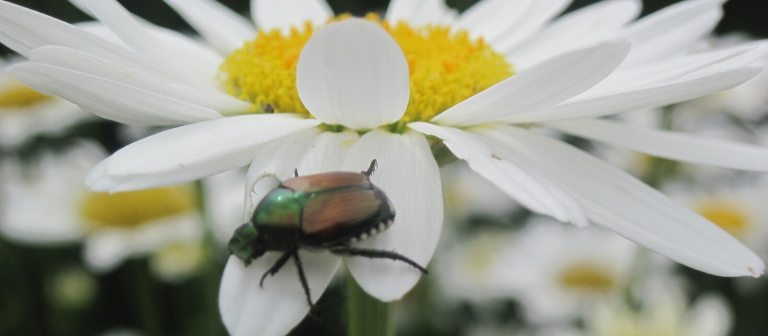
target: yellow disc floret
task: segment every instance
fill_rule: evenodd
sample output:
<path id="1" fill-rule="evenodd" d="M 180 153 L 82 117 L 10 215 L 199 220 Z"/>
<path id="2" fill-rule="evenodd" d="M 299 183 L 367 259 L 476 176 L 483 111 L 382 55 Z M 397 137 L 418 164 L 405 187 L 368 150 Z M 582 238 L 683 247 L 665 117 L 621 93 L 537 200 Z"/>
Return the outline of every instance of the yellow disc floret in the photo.
<path id="1" fill-rule="evenodd" d="M 93 192 L 86 194 L 81 203 L 80 213 L 87 223 L 88 229 L 95 230 L 109 228 L 134 228 L 158 220 L 188 213 L 194 209 L 196 200 L 195 194 L 191 188 L 186 186 L 177 186 L 126 192 L 110 193 Z"/>
<path id="2" fill-rule="evenodd" d="M 413 27 L 404 22 L 392 25 L 373 15 L 368 15 L 368 19 L 379 24 L 391 35 L 401 48 L 408 63 L 410 75 L 410 99 L 407 110 L 401 122 L 420 121 L 428 120 L 452 106 L 514 74 L 512 66 L 481 39 L 470 37 L 466 31 L 457 31 L 445 26 L 429 26 Z M 295 81 L 296 64 L 302 48 L 316 28 L 307 23 L 301 27 L 293 27 L 288 33 L 278 30 L 260 31 L 255 39 L 246 43 L 238 50 L 227 57 L 221 67 L 220 75 L 223 87 L 229 94 L 252 103 L 254 112 L 290 112 L 309 113 L 299 99 Z M 343 16 L 334 20 L 343 19 L 348 16 Z"/>
<path id="3" fill-rule="evenodd" d="M 415 28 L 401 22 L 393 26 L 383 24 L 403 50 L 410 70 L 410 101 L 402 121 L 426 121 L 452 106 L 514 74 L 512 69 L 503 56 L 495 52 L 481 39 L 472 39 L 466 31 L 453 32 L 450 27 L 430 26 Z"/>
<path id="4" fill-rule="evenodd" d="M 587 263 L 581 264 L 576 264 L 568 266 L 559 273 L 559 281 L 562 286 L 568 289 L 577 291 L 600 292 L 606 292 L 614 288 L 616 282 L 612 274 L 604 268 L 597 265 L 592 265 Z"/>
<path id="5" fill-rule="evenodd" d="M 229 55 L 221 66 L 220 75 L 225 90 L 230 94 L 238 98 L 252 103 L 252 107 L 255 112 L 288 112 L 307 113 L 307 109 L 300 101 L 296 87 L 296 67 L 301 50 L 311 36 L 313 29 L 312 25 L 308 23 L 301 28 L 293 27 L 288 34 L 276 29 L 267 31 L 259 31 L 255 39 L 244 44 L 241 48 Z"/>
<path id="6" fill-rule="evenodd" d="M 38 92 L 20 82 L 15 82 L 9 83 L 0 87 L 0 109 L 20 109 L 27 108 L 50 101 L 53 97 Z"/>
<path id="7" fill-rule="evenodd" d="M 753 220 L 752 215 L 748 208 L 735 201 L 711 199 L 710 200 L 702 201 L 696 206 L 696 211 L 701 215 L 736 237 L 740 238 L 744 238 Z"/>

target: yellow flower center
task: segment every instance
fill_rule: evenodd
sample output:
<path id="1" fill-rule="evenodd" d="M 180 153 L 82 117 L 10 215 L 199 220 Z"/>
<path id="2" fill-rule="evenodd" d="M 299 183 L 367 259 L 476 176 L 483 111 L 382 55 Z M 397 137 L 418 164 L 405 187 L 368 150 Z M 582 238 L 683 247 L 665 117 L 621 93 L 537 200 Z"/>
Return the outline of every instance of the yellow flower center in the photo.
<path id="1" fill-rule="evenodd" d="M 427 26 L 413 27 L 403 21 L 392 25 L 372 14 L 366 18 L 377 23 L 391 35 L 403 51 L 409 67 L 410 77 L 410 100 L 402 122 L 428 120 L 452 106 L 514 74 L 512 66 L 500 55 L 481 39 L 472 39 L 466 31 L 454 30 L 446 26 Z M 297 61 L 302 48 L 317 27 L 307 23 L 300 27 L 293 27 L 286 33 L 279 30 L 259 31 L 255 39 L 246 43 L 226 58 L 220 69 L 220 79 L 223 87 L 229 94 L 252 103 L 253 112 L 297 112 L 307 114 L 307 110 L 300 100 L 295 82 Z M 342 16 L 335 19 L 343 19 L 347 16 Z"/>
<path id="2" fill-rule="evenodd" d="M 606 292 L 614 288 L 616 282 L 611 272 L 600 266 L 583 263 L 579 264 L 570 265 L 561 271 L 558 275 L 559 283 L 564 287 L 571 290 L 595 292 Z"/>
<path id="3" fill-rule="evenodd" d="M 491 275 L 490 273 L 494 265 L 498 259 L 498 255 L 500 244 L 498 237 L 495 237 L 489 234 L 478 239 L 472 242 L 467 253 L 464 262 L 465 269 L 468 271 L 470 277 L 479 280 L 485 280 Z"/>
<path id="4" fill-rule="evenodd" d="M 181 281 L 192 275 L 201 267 L 205 260 L 205 251 L 200 242 L 189 242 L 185 243 L 175 243 L 166 245 L 154 253 L 150 259 L 150 267 L 158 276 L 167 281 Z"/>
<path id="5" fill-rule="evenodd" d="M 753 217 L 749 209 L 736 201 L 722 200 L 709 200 L 700 202 L 696 207 L 696 211 L 701 215 L 722 228 L 737 238 L 744 238 L 752 222 Z"/>
<path id="6" fill-rule="evenodd" d="M 0 88 L 0 109 L 19 109 L 31 107 L 47 102 L 54 98 L 36 91 L 20 82 L 13 81 L 12 83 L 4 85 Z"/>
<path id="7" fill-rule="evenodd" d="M 80 214 L 86 221 L 88 230 L 96 230 L 110 228 L 124 228 L 128 229 L 135 228 L 153 221 L 187 213 L 195 208 L 196 201 L 195 194 L 190 186 L 175 186 L 137 191 L 114 193 L 91 192 L 85 195 L 80 207 Z"/>

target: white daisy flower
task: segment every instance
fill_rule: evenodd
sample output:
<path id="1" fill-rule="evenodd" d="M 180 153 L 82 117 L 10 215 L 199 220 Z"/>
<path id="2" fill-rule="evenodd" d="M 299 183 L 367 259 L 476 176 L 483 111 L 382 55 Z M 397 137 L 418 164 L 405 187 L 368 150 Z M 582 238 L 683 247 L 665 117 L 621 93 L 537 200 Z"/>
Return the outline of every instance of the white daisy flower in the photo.
<path id="1" fill-rule="evenodd" d="M 58 97 L 43 94 L 33 89 L 7 73 L 6 69 L 9 65 L 0 57 L 0 147 L 14 147 L 21 144 L 31 137 L 40 134 L 52 134 L 60 131 L 82 120 L 89 118 L 90 114 L 82 112 L 78 106 Z"/>
<path id="2" fill-rule="evenodd" d="M 639 311 L 635 308 L 629 307 L 617 301 L 601 305 L 592 316 L 588 317 L 586 321 L 587 334 L 597 336 L 629 336 L 652 335 L 687 336 L 723 336 L 728 335 L 731 328 L 732 314 L 728 305 L 724 298 L 713 294 L 701 296 L 689 305 L 686 297 L 667 288 L 666 295 L 661 296 L 660 300 L 645 302 Z"/>
<path id="3" fill-rule="evenodd" d="M 764 179 L 759 181 L 746 181 L 739 183 L 732 180 L 702 184 L 696 186 L 676 184 L 670 186 L 665 190 L 675 199 L 722 228 L 733 236 L 737 238 L 763 258 L 768 258 L 768 210 L 763 202 L 768 198 L 768 184 Z"/>
<path id="4" fill-rule="evenodd" d="M 504 298 L 513 298 L 521 280 L 519 270 L 509 265 L 521 264 L 526 256 L 515 254 L 516 250 L 515 245 L 519 243 L 519 238 L 517 234 L 510 232 L 501 232 L 485 231 L 470 238 L 455 241 L 455 245 L 443 251 L 435 266 L 438 274 L 437 282 L 442 292 L 441 296 L 455 300 L 464 300 L 481 304 L 489 300 Z"/>
<path id="5" fill-rule="evenodd" d="M 514 255 L 518 257 L 498 261 L 504 264 L 509 289 L 509 293 L 516 296 L 523 308 L 524 315 L 529 322 L 536 325 L 544 325 L 570 322 L 590 311 L 595 303 L 617 294 L 626 289 L 631 273 L 632 263 L 636 248 L 631 242 L 601 230 L 568 228 L 547 218 L 536 217 L 521 231 L 514 246 L 506 249 L 506 256 Z M 516 277 L 516 281 L 510 281 L 509 277 Z"/>
<path id="6" fill-rule="evenodd" d="M 143 256 L 162 251 L 171 244 L 186 244 L 200 241 L 203 232 L 202 221 L 195 206 L 195 194 L 191 186 L 176 186 L 113 194 L 91 191 L 82 183 L 90 168 L 107 155 L 95 144 L 83 142 L 61 154 L 46 153 L 37 161 L 27 167 L 18 162 L 7 160 L 3 162 L 0 189 L 0 197 L 3 201 L 3 206 L 0 210 L 0 232 L 7 237 L 19 242 L 32 245 L 59 245 L 80 242 L 84 244 L 83 257 L 86 264 L 91 270 L 102 272 L 111 270 L 130 257 Z"/>
<path id="7" fill-rule="evenodd" d="M 630 307 L 625 297 L 616 297 L 602 302 L 584 318 L 585 333 L 589 335 L 602 336 L 627 336 L 652 335 L 691 336 L 695 335 L 718 336 L 728 335 L 732 325 L 732 312 L 726 300 L 717 294 L 705 293 L 692 301 L 686 294 L 686 284 L 685 279 L 674 275 L 664 261 L 656 259 L 646 266 L 638 281 L 633 282 L 632 293 L 634 300 Z M 660 261 L 665 264 L 653 264 Z"/>
<path id="8" fill-rule="evenodd" d="M 327 5 L 320 0 L 252 1 L 253 15 L 261 31 L 215 1 L 167 1 L 219 51 L 136 18 L 113 0 L 80 0 L 87 9 L 125 42 L 126 49 L 50 17 L 0 1 L 0 41 L 31 60 L 13 67 L 10 72 L 37 89 L 62 96 L 103 117 L 136 125 L 175 125 L 203 121 L 163 132 L 131 144 L 98 165 L 87 180 L 96 189 L 117 191 L 180 183 L 250 164 L 251 182 L 269 171 L 285 179 L 296 167 L 303 174 L 332 170 L 362 171 L 374 157 L 381 165 L 372 180 L 390 196 L 398 213 L 397 222 L 387 231 L 361 244 L 366 247 L 393 250 L 425 265 L 435 249 L 443 218 L 439 174 L 424 134 L 439 137 L 455 155 L 529 209 L 580 225 L 595 222 L 694 268 L 724 276 L 760 275 L 763 263 L 735 239 L 701 217 L 670 202 L 666 197 L 622 172 L 558 140 L 527 129 L 531 126 L 542 126 L 670 158 L 742 169 L 768 170 L 768 157 L 762 148 L 690 138 L 680 134 L 631 127 L 595 118 L 635 109 L 657 107 L 733 87 L 759 73 L 763 51 L 752 45 L 689 55 L 687 49 L 714 27 L 721 14 L 720 0 L 688 0 L 634 22 L 640 6 L 638 1 L 605 1 L 556 18 L 570 1 L 483 1 L 457 16 L 440 1 L 393 1 L 382 23 L 351 19 L 314 30 L 333 16 Z M 247 268 L 237 259 L 231 259 L 223 280 L 221 303 L 225 324 L 233 334 L 282 334 L 296 324 L 308 310 L 293 268 L 278 273 L 271 287 L 259 288 L 258 278 L 276 258 L 269 254 Z M 345 262 L 365 291 L 384 301 L 401 298 L 419 279 L 418 272 L 397 262 L 351 258 Z M 312 293 L 322 293 L 339 263 L 336 257 L 321 253 L 304 253 Z M 256 111 L 271 113 L 225 116 Z"/>

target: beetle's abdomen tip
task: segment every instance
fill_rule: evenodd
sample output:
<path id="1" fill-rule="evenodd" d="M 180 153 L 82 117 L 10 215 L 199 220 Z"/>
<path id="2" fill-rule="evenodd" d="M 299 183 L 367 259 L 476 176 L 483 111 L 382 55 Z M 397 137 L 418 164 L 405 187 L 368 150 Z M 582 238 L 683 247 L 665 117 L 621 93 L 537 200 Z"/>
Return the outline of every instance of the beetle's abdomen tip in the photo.
<path id="1" fill-rule="evenodd" d="M 394 215 L 381 222 L 377 225 L 373 226 L 367 231 L 363 232 L 352 238 L 349 241 L 353 243 L 365 240 L 379 233 L 384 231 L 391 226 L 394 222 Z"/>

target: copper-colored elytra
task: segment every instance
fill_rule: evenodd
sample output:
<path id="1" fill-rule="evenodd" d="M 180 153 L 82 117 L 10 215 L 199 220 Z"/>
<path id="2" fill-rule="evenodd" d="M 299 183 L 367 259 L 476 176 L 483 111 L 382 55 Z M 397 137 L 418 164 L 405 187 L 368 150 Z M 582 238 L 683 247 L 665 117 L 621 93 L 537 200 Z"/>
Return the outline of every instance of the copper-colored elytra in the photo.
<path id="1" fill-rule="evenodd" d="M 381 199 L 377 197 L 373 189 L 348 189 L 317 196 L 310 199 L 304 207 L 304 214 L 302 222 L 303 231 L 307 234 L 321 234 L 324 232 L 339 232 L 342 227 L 361 222 L 376 216 L 381 206 L 383 206 Z"/>
<path id="2" fill-rule="evenodd" d="M 331 172 L 305 176 L 286 180 L 282 185 L 297 192 L 314 192 L 352 185 L 361 184 L 370 184 L 368 177 L 360 173 L 346 172 Z"/>

